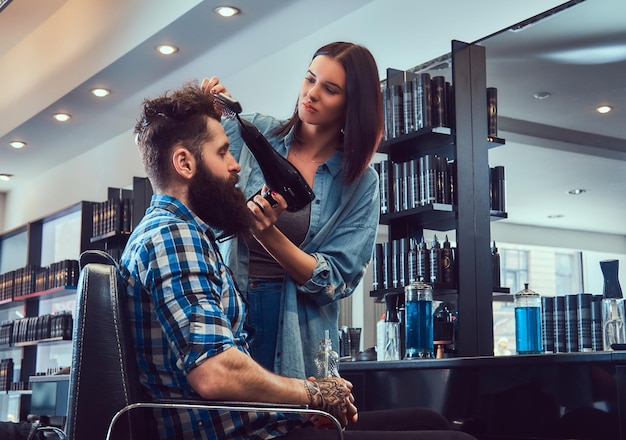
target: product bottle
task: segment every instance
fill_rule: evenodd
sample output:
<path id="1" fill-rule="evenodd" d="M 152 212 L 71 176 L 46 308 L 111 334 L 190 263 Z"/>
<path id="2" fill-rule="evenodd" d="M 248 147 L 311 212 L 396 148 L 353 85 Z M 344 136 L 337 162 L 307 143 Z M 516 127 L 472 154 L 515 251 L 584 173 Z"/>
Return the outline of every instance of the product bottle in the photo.
<path id="1" fill-rule="evenodd" d="M 445 357 L 446 348 L 454 342 L 454 316 L 448 307 L 447 302 L 441 302 L 440 304 L 433 313 L 433 336 L 435 348 L 435 358 L 441 358 Z"/>
<path id="2" fill-rule="evenodd" d="M 377 321 L 376 328 L 376 344 L 377 360 L 380 361 L 384 360 L 385 340 L 385 315 L 384 312 L 381 316 L 380 320 Z"/>
<path id="3" fill-rule="evenodd" d="M 519 292 L 514 295 L 515 322 L 516 350 L 517 354 L 535 354 L 542 353 L 541 326 L 541 298 L 539 294 L 527 288 L 529 283 L 525 283 L 525 289 Z"/>
<path id="4" fill-rule="evenodd" d="M 320 341 L 319 350 L 316 355 L 315 362 L 317 372 L 316 376 L 318 379 L 334 377 L 339 377 L 338 369 L 339 357 L 338 353 L 332 349 L 332 342 L 329 336 L 329 331 L 325 330 L 325 338 Z"/>
<path id="5" fill-rule="evenodd" d="M 452 249 L 447 235 L 446 234 L 441 253 L 441 283 L 452 285 L 454 281 L 454 258 Z"/>
<path id="6" fill-rule="evenodd" d="M 386 311 L 385 318 L 385 329 L 384 333 L 385 337 L 384 341 L 383 360 L 400 360 L 400 323 L 398 318 L 397 307 L 398 294 L 385 294 Z"/>
<path id="7" fill-rule="evenodd" d="M 604 279 L 603 291 L 602 308 L 603 342 L 604 349 L 606 351 L 615 349 L 615 344 L 626 344 L 626 327 L 625 304 L 618 276 L 619 264 L 619 260 L 603 260 L 600 264 Z"/>
<path id="8" fill-rule="evenodd" d="M 429 251 L 429 261 L 430 275 L 429 279 L 431 283 L 441 283 L 441 247 L 436 235 L 435 235 L 433 239 L 431 247 Z"/>
<path id="9" fill-rule="evenodd" d="M 431 286 L 420 281 L 418 281 L 405 286 L 405 354 L 404 359 L 430 358 L 434 357 L 433 326 L 433 313 L 432 308 L 433 292 Z"/>
<path id="10" fill-rule="evenodd" d="M 491 249 L 492 272 L 493 282 L 493 287 L 501 287 L 500 262 L 500 256 L 494 240 Z"/>
<path id="11" fill-rule="evenodd" d="M 414 240 L 410 239 L 409 251 L 407 257 L 408 275 L 407 273 L 408 283 L 410 283 L 418 280 L 417 250 L 417 246 Z"/>
<path id="12" fill-rule="evenodd" d="M 423 236 L 417 246 L 416 254 L 417 276 L 416 280 L 421 281 L 429 281 L 429 256 L 427 246 L 425 242 Z"/>

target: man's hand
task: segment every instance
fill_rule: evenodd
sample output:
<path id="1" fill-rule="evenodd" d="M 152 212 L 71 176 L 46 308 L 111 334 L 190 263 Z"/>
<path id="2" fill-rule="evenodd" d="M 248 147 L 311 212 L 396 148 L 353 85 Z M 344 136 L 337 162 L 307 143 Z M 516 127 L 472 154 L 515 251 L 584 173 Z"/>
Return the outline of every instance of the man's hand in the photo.
<path id="1" fill-rule="evenodd" d="M 309 406 L 314 409 L 319 409 L 328 412 L 338 419 L 344 428 L 349 422 L 356 422 L 358 416 L 358 412 L 354 402 L 354 398 L 351 392 L 352 384 L 344 379 L 340 378 L 329 378 L 325 379 L 304 381 L 305 388 L 309 397 Z"/>

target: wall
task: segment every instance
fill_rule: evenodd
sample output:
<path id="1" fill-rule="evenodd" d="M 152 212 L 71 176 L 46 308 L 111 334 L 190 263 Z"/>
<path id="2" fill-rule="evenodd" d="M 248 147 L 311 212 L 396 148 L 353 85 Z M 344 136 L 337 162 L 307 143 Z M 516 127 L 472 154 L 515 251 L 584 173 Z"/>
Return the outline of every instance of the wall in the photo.
<path id="1" fill-rule="evenodd" d="M 520 243 L 538 246 L 548 246 L 556 248 L 576 249 L 599 252 L 626 254 L 626 237 L 618 235 L 579 231 L 538 227 L 534 227 L 523 225 L 517 225 L 508 221 L 492 222 L 491 229 L 492 239 L 503 242 L 512 243 Z"/>
<path id="2" fill-rule="evenodd" d="M 0 231 L 4 231 L 5 230 L 4 225 L 5 213 L 6 197 L 6 193 L 1 193 L 0 191 Z"/>
<path id="3" fill-rule="evenodd" d="M 446 14 L 444 27 L 441 20 L 432 20 L 398 12 L 415 9 L 414 0 L 378 0 L 367 4 L 345 17 L 335 21 L 285 48 L 222 79 L 232 93 L 244 103 L 246 111 L 258 109 L 276 115 L 289 115 L 295 103 L 297 89 L 312 52 L 323 43 L 334 40 L 356 41 L 367 46 L 376 57 L 382 77 L 387 67 L 406 69 L 450 51 L 450 40 L 473 41 L 559 4 L 564 1 L 548 0 L 529 0 L 525 2 L 503 2 L 496 0 L 483 0 L 478 4 L 461 0 L 442 0 L 437 7 L 443 11 L 455 10 L 455 14 Z M 0 231 L 10 229 L 63 208 L 79 200 L 103 200 L 108 186 L 125 186 L 131 183 L 133 175 L 143 175 L 134 150 L 130 131 L 134 121 L 129 121 L 129 134 L 118 134 L 106 143 L 11 191 L 6 199 Z M 410 38 L 381 31 L 376 23 L 393 16 L 394 28 L 410 30 Z M 207 63 L 190 63 L 198 77 L 216 74 L 220 71 L 207 71 Z M 190 79 L 187 73 L 180 73 L 167 79 L 175 85 Z M 216 49 L 211 55 L 212 59 L 225 59 L 225 64 L 232 63 L 224 57 L 236 57 L 236 54 L 225 54 Z M 402 48 L 402 59 L 390 59 L 390 45 Z M 265 78 L 266 87 L 258 87 L 258 82 L 249 78 Z M 251 29 L 244 39 L 258 38 Z"/>
<path id="4" fill-rule="evenodd" d="M 241 100 L 246 111 L 257 109 L 278 116 L 287 116 L 293 108 L 299 83 L 313 51 L 324 43 L 335 40 L 355 41 L 365 45 L 371 50 L 377 60 L 382 78 L 387 67 L 406 69 L 441 55 L 449 51 L 451 39 L 471 42 L 564 2 L 564 0 L 528 0 L 524 2 L 502 2 L 498 0 L 482 0 L 478 2 L 467 2 L 463 0 L 442 0 L 437 4 L 440 11 L 456 11 L 445 15 L 445 20 L 430 19 L 432 11 L 425 9 L 423 17 L 401 12 L 414 9 L 415 0 L 378 0 L 367 4 L 350 15 L 319 29 L 305 38 L 295 41 L 289 46 L 222 79 L 234 96 Z M 8 194 L 4 202 L 0 193 L 0 231 L 10 229 L 68 206 L 79 200 L 99 201 L 105 199 L 107 187 L 120 187 L 130 185 L 133 176 L 145 176 L 133 143 L 131 131 L 134 121 L 129 121 L 128 132 L 118 134 L 107 142 L 15 189 Z M 374 333 L 370 322 L 379 317 L 369 296 L 370 278 L 366 277 L 354 296 L 353 307 L 354 317 L 352 325 L 364 327 L 363 346 L 373 345 Z M 410 30 L 410 38 L 406 38 L 407 31 L 397 35 L 381 32 L 377 25 L 380 21 L 393 19 L 395 29 Z M 219 71 L 207 71 L 207 64 L 194 63 L 198 77 L 220 75 Z M 401 59 L 394 59 L 390 57 L 389 45 L 401 47 L 403 55 Z M 216 52 L 211 55 L 216 59 L 238 55 Z M 264 87 L 260 86 L 249 78 L 264 78 Z M 191 78 L 180 75 L 174 84 L 179 84 Z M 242 42 L 257 37 L 253 34 L 241 36 Z"/>
<path id="5" fill-rule="evenodd" d="M 8 229 L 45 216 L 82 200 L 91 201 L 102 201 L 107 199 L 107 187 L 124 187 L 131 184 L 133 176 L 145 176 L 133 138 L 132 131 L 122 133 L 103 144 L 39 176 L 7 194 L 4 219 Z"/>

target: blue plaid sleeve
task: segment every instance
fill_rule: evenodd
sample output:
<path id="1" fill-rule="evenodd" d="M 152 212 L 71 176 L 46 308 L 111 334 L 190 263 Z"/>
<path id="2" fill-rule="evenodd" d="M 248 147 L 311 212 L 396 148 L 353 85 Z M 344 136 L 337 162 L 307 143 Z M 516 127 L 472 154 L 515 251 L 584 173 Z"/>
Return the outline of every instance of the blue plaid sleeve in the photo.
<path id="1" fill-rule="evenodd" d="M 234 285 L 219 257 L 203 232 L 188 223 L 175 223 L 162 227 L 157 234 L 153 236 L 146 274 L 151 278 L 145 282 L 156 306 L 156 315 L 177 359 L 177 366 L 187 373 L 207 358 L 215 355 L 233 346 L 245 351 L 245 335 L 241 334 L 243 322 L 243 305 L 239 295 L 223 295 L 224 290 L 234 290 Z"/>

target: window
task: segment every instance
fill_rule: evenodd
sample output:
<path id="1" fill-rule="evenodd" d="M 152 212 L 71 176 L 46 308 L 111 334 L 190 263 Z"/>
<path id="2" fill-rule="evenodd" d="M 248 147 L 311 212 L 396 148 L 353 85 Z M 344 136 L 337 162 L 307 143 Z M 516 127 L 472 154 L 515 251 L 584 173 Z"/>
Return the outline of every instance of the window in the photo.
<path id="1" fill-rule="evenodd" d="M 525 288 L 524 284 L 528 283 L 530 289 L 544 296 L 558 296 L 581 293 L 585 291 L 583 287 L 582 267 L 583 255 L 580 251 L 528 245 L 504 245 L 500 243 L 499 248 L 501 263 L 501 272 L 502 284 L 510 289 L 512 295 Z M 515 353 L 515 328 L 514 309 L 512 298 L 508 297 L 509 301 L 495 301 L 493 305 L 494 347 L 494 355 L 506 355 Z M 598 285 L 590 291 L 598 294 Z"/>
<path id="2" fill-rule="evenodd" d="M 555 291 L 556 295 L 563 295 L 573 293 L 582 293 L 583 291 L 581 272 L 581 253 L 577 252 L 569 253 L 561 253 L 557 252 L 555 255 Z"/>
<path id="3" fill-rule="evenodd" d="M 26 228 L 21 228 L 20 230 L 7 234 L 4 236 L 0 237 L 0 274 L 8 272 L 25 266 L 27 262 L 27 255 L 28 241 Z"/>
<path id="4" fill-rule="evenodd" d="M 512 292 L 516 292 L 522 289 L 524 284 L 529 282 L 529 274 L 528 270 L 529 266 L 529 251 L 525 250 L 509 249 L 504 249 L 500 248 L 501 258 L 501 266 L 503 285 L 510 288 Z"/>

